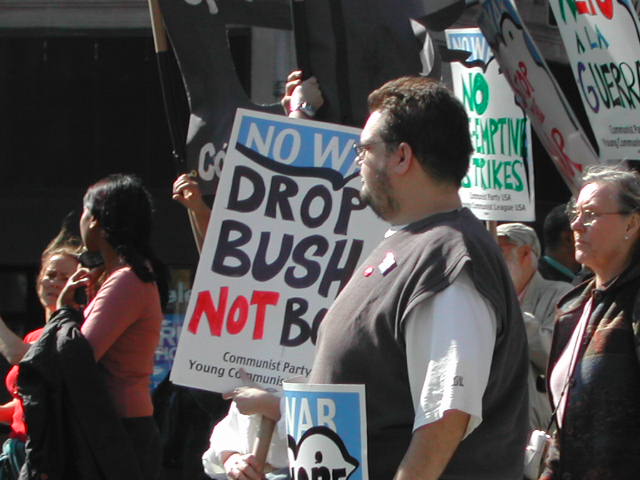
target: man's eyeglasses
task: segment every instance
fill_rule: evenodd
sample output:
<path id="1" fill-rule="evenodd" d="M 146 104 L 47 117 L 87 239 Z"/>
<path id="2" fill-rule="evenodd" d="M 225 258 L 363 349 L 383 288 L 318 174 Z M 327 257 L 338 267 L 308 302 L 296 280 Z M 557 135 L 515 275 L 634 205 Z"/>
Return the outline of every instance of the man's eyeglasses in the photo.
<path id="1" fill-rule="evenodd" d="M 595 212 L 595 211 L 586 209 L 584 210 L 578 208 L 574 205 L 572 205 L 567 208 L 567 213 L 570 223 L 574 223 L 580 216 L 582 219 L 582 225 L 586 227 L 592 226 L 599 217 L 609 215 L 627 215 L 633 213 L 633 211 L 626 210 L 611 212 Z"/>
<path id="2" fill-rule="evenodd" d="M 361 157 L 368 148 L 373 145 L 383 143 L 387 143 L 384 141 L 374 141 L 376 142 L 372 142 L 364 144 L 358 143 L 354 143 L 353 148 L 355 150 L 357 158 Z"/>

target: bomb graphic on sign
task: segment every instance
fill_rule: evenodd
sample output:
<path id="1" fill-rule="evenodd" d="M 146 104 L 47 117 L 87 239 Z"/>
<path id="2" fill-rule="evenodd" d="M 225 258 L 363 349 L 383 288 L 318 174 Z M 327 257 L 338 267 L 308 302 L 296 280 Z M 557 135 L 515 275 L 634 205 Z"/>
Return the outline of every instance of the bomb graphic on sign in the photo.
<path id="1" fill-rule="evenodd" d="M 367 442 L 365 385 L 323 385 L 306 383 L 304 379 L 285 381 L 283 385 L 284 389 L 288 446 L 289 473 L 291 480 L 368 480 Z"/>
<path id="2" fill-rule="evenodd" d="M 341 438 L 332 430 L 324 426 L 317 426 L 309 429 L 303 434 L 298 443 L 292 437 L 288 435 L 290 473 L 292 480 L 333 480 L 348 479 L 359 466 L 358 460 L 350 455 Z"/>

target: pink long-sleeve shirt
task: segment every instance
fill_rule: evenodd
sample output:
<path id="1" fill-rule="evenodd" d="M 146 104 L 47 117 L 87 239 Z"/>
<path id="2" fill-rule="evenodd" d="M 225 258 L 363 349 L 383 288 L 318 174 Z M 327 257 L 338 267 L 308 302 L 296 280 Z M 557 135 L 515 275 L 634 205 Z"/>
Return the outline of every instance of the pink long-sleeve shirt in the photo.
<path id="1" fill-rule="evenodd" d="M 91 345 L 96 359 L 107 371 L 106 384 L 120 416 L 125 418 L 150 416 L 154 413 L 150 393 L 150 377 L 153 372 L 154 354 L 159 341 L 163 317 L 158 289 L 155 283 L 142 282 L 128 265 L 111 273 L 84 311 L 85 321 L 82 326 L 81 331 Z"/>

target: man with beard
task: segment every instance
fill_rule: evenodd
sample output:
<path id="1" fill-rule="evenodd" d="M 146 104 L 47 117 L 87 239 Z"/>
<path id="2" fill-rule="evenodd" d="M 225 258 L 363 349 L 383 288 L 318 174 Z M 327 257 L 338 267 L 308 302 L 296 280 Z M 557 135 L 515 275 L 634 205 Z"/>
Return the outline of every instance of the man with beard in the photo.
<path id="1" fill-rule="evenodd" d="M 497 227 L 498 242 L 502 251 L 521 305 L 526 331 L 529 350 L 530 366 L 530 430 L 546 430 L 552 413 L 543 376 L 545 374 L 549 357 L 556 310 L 559 300 L 573 287 L 568 282 L 546 280 L 537 270 L 541 252 L 540 242 L 536 233 L 532 228 L 520 223 L 505 223 Z"/>
<path id="2" fill-rule="evenodd" d="M 370 115 L 356 147 L 362 178 L 361 198 L 391 226 L 383 241 L 359 267 L 327 313 L 320 328 L 316 354 L 309 381 L 320 384 L 365 384 L 366 400 L 368 467 L 370 480 L 409 479 L 521 480 L 527 428 L 527 365 L 526 338 L 517 298 L 497 244 L 471 212 L 461 206 L 458 190 L 468 167 L 472 149 L 468 128 L 468 118 L 460 102 L 442 85 L 425 77 L 405 78 L 388 82 L 369 96 Z M 280 415 L 278 399 L 255 389 L 237 389 L 229 394 L 243 414 L 260 413 L 276 420 Z"/>
<path id="3" fill-rule="evenodd" d="M 527 365 L 526 340 L 518 302 L 497 244 L 471 212 L 461 206 L 458 190 L 468 167 L 471 148 L 467 116 L 460 102 L 442 85 L 429 79 L 417 77 L 391 81 L 369 95 L 370 114 L 357 145 L 362 181 L 361 196 L 380 217 L 392 224 L 383 241 L 356 271 L 327 314 L 320 329 L 310 383 L 366 384 L 369 473 L 371 479 L 474 479 L 501 480 L 522 478 L 523 455 L 527 428 Z"/>

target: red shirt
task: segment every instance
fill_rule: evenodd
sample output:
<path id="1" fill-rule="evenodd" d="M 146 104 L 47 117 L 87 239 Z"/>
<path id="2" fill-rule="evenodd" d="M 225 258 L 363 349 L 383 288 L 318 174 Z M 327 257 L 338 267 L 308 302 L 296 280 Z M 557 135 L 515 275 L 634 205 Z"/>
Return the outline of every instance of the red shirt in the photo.
<path id="1" fill-rule="evenodd" d="M 27 436 L 27 427 L 25 422 L 23 402 L 21 397 L 18 392 L 18 388 L 17 381 L 18 381 L 19 369 L 18 365 L 14 365 L 7 374 L 5 381 L 7 389 L 13 398 L 17 400 L 14 408 L 12 420 L 10 437 L 19 439 L 26 442 Z M 44 326 L 27 334 L 24 338 L 25 343 L 33 343 L 40 338 L 44 331 Z"/>

